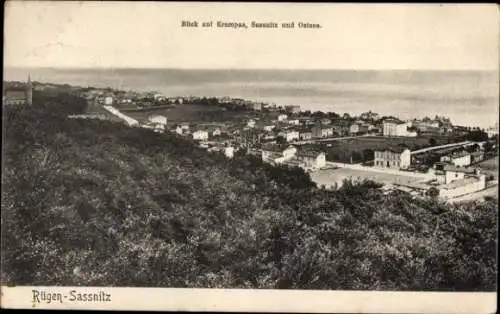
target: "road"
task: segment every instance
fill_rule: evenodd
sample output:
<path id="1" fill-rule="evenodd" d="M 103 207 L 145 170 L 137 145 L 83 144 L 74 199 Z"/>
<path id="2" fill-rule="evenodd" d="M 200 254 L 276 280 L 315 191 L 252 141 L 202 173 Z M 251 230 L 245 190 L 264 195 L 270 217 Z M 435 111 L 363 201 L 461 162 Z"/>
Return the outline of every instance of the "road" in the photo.
<path id="1" fill-rule="evenodd" d="M 473 144 L 473 142 L 469 141 L 463 141 L 465 142 L 454 143 L 437 146 L 434 146 L 421 149 L 417 150 L 411 152 L 412 155 L 440 149 L 445 148 L 470 144 Z"/>
<path id="2" fill-rule="evenodd" d="M 353 139 L 363 137 L 369 137 L 369 136 L 373 137 L 373 135 L 362 135 L 358 136 L 355 136 L 339 137 L 321 138 L 308 140 L 298 141 L 294 143 L 299 145 L 306 144 L 322 142 L 334 141 L 339 140 Z"/>

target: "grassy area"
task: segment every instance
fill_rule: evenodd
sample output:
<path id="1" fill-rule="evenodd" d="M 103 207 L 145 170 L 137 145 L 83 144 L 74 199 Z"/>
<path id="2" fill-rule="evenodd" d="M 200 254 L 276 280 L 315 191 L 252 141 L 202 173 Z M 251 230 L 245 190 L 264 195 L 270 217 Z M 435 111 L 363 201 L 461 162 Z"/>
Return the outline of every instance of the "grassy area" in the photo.
<path id="1" fill-rule="evenodd" d="M 431 144 L 440 145 L 455 141 L 450 137 L 437 137 L 433 140 L 429 137 L 379 137 L 363 137 L 341 140 L 334 140 L 327 142 L 309 145 L 326 152 L 327 156 L 327 160 L 331 161 L 346 162 L 350 162 L 351 158 L 354 163 L 361 162 L 365 162 L 373 159 L 373 151 L 391 146 L 395 146 L 402 145 L 407 146 L 410 150 L 414 150 L 431 146 Z"/>
<path id="2" fill-rule="evenodd" d="M 239 122 L 244 121 L 255 116 L 257 114 L 250 112 L 238 112 L 226 110 L 223 108 L 215 106 L 188 104 L 181 105 L 171 106 L 167 108 L 152 109 L 137 111 L 127 111 L 126 114 L 140 121 L 147 119 L 150 115 L 157 114 L 162 115 L 167 117 L 169 122 L 226 122 L 224 121 Z"/>

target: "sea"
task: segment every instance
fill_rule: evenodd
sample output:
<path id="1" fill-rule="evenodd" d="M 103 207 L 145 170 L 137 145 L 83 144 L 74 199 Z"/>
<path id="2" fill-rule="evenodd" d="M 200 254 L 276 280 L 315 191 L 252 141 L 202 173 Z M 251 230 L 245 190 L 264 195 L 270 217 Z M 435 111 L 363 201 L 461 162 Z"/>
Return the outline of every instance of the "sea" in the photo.
<path id="1" fill-rule="evenodd" d="M 4 80 L 25 81 L 29 74 L 32 80 L 47 83 L 58 83 L 82 86 L 105 87 L 139 91 L 156 91 L 168 96 L 232 97 L 283 105 L 300 105 L 302 110 L 344 113 L 355 115 L 371 110 L 382 115 L 393 115 L 405 120 L 414 118 L 433 117 L 437 115 L 449 117 L 454 124 L 486 128 L 499 122 L 499 75 L 497 71 L 481 71 L 399 70 L 248 70 L 236 69 L 232 70 L 180 69 L 82 68 L 76 69 L 62 68 L 4 68 Z"/>

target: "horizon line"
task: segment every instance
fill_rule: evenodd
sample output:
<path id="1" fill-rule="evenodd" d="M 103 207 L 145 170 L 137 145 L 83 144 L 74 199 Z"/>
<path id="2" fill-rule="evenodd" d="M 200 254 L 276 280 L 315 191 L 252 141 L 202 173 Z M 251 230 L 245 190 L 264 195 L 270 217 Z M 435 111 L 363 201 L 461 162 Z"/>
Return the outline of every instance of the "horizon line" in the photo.
<path id="1" fill-rule="evenodd" d="M 249 68 L 227 67 L 155 67 L 147 66 L 141 67 L 135 66 L 131 67 L 125 66 L 110 66 L 108 67 L 98 66 L 22 66 L 14 65 L 16 66 L 4 66 L 3 69 L 46 69 L 69 70 L 139 70 L 201 70 L 214 71 L 223 70 L 250 71 L 254 70 L 259 71 L 334 71 L 429 71 L 442 72 L 446 71 L 465 72 L 499 72 L 499 69 L 462 68 L 464 69 L 456 68 L 452 69 L 410 68 L 284 68 L 280 67 L 274 68 Z"/>

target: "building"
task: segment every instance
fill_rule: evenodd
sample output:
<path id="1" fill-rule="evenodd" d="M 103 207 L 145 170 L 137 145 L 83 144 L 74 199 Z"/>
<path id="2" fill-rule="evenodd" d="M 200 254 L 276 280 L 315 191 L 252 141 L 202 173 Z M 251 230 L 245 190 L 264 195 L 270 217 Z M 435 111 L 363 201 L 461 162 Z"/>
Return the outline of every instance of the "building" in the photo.
<path id="1" fill-rule="evenodd" d="M 247 123 L 247 126 L 251 128 L 255 127 L 256 121 L 253 119 L 249 119 Z"/>
<path id="2" fill-rule="evenodd" d="M 334 128 L 330 127 L 315 126 L 311 128 L 312 136 L 315 138 L 323 138 L 332 137 L 333 135 L 333 129 Z"/>
<path id="3" fill-rule="evenodd" d="M 298 131 L 292 130 L 287 130 L 279 133 L 278 136 L 282 136 L 288 142 L 289 142 L 300 139 L 300 135 Z"/>
<path id="4" fill-rule="evenodd" d="M 272 163 L 276 164 L 281 163 L 294 157 L 297 151 L 296 147 L 290 145 L 268 144 L 263 146 L 261 152 L 262 156 L 262 160 L 265 162 Z"/>
<path id="5" fill-rule="evenodd" d="M 256 111 L 262 111 L 262 103 L 261 103 L 251 102 L 253 103 L 248 103 L 247 106 L 248 109 Z"/>
<path id="6" fill-rule="evenodd" d="M 439 161 L 444 162 L 452 164 L 455 166 L 467 166 L 471 164 L 471 154 L 465 151 L 462 151 L 458 152 L 454 152 L 450 154 L 441 157 Z"/>
<path id="7" fill-rule="evenodd" d="M 279 121 L 283 121 L 287 120 L 288 116 L 285 114 L 280 114 L 279 116 L 278 114 L 277 120 Z"/>
<path id="8" fill-rule="evenodd" d="M 359 133 L 359 131 L 360 129 L 358 124 L 351 124 L 349 128 L 349 132 L 351 135 L 355 135 L 355 134 Z"/>
<path id="9" fill-rule="evenodd" d="M 288 124 L 292 125 L 296 125 L 296 126 L 300 125 L 300 120 L 298 119 L 290 119 L 289 121 L 288 119 Z"/>
<path id="10" fill-rule="evenodd" d="M 112 105 L 113 103 L 113 97 L 111 96 L 105 96 L 103 99 L 104 106 L 105 105 Z"/>
<path id="11" fill-rule="evenodd" d="M 234 147 L 230 146 L 226 147 L 225 146 L 224 152 L 225 156 L 229 158 L 233 158 L 234 156 Z"/>
<path id="12" fill-rule="evenodd" d="M 274 130 L 273 129 L 276 127 L 273 125 L 266 125 L 263 127 L 264 131 L 270 132 Z"/>
<path id="13" fill-rule="evenodd" d="M 493 127 L 489 127 L 486 131 L 487 134 L 489 138 L 495 137 L 494 136 L 499 134 L 499 130 L 498 121 Z"/>
<path id="14" fill-rule="evenodd" d="M 209 136 L 208 132 L 203 130 L 199 130 L 192 133 L 192 136 L 194 140 L 208 140 L 208 136 Z"/>
<path id="15" fill-rule="evenodd" d="M 485 189 L 486 187 L 486 182 L 485 175 L 480 174 L 480 168 L 474 168 L 458 167 L 439 162 L 435 164 L 435 170 L 436 180 L 439 185 L 436 187 L 439 191 L 439 196 L 446 199 L 468 194 Z"/>
<path id="16" fill-rule="evenodd" d="M 480 162 L 484 160 L 484 152 L 480 151 L 476 151 L 478 152 L 472 152 L 471 155 L 471 163 L 475 163 Z"/>
<path id="17" fill-rule="evenodd" d="M 312 170 L 320 169 L 326 166 L 326 156 L 324 152 L 317 152 L 313 151 L 299 150 L 296 154 L 292 161 L 294 160 L 298 161 L 300 167 L 305 169 Z"/>
<path id="18" fill-rule="evenodd" d="M 3 105 L 32 105 L 32 97 L 33 87 L 31 81 L 30 76 L 28 76 L 28 80 L 24 89 L 17 87 L 14 89 L 4 89 L 3 98 Z"/>
<path id="19" fill-rule="evenodd" d="M 409 149 L 404 147 L 396 146 L 397 147 L 392 147 L 381 150 L 375 150 L 374 155 L 374 166 L 381 168 L 400 169 L 404 169 L 409 167 L 411 163 L 411 153 Z"/>
<path id="20" fill-rule="evenodd" d="M 324 118 L 320 120 L 320 123 L 323 125 L 330 125 L 332 123 L 331 119 L 327 118 Z"/>
<path id="21" fill-rule="evenodd" d="M 404 122 L 399 120 L 393 119 L 387 119 L 383 121 L 383 135 L 388 137 L 393 136 L 416 137 L 418 133 L 408 131 L 408 130 L 411 126 L 409 122 Z"/>
<path id="22" fill-rule="evenodd" d="M 299 124 L 305 126 L 313 125 L 314 124 L 314 120 L 310 117 L 305 116 L 301 117 L 298 117 L 297 120 L 299 120 Z"/>
<path id="23" fill-rule="evenodd" d="M 148 118 L 148 125 L 152 126 L 153 127 L 155 131 L 161 131 L 161 132 L 165 131 L 165 129 L 167 125 L 167 119 L 165 116 L 157 115 L 153 115 L 149 117 Z"/>
<path id="24" fill-rule="evenodd" d="M 308 130 L 301 130 L 303 131 L 299 131 L 299 139 L 302 140 L 308 140 L 312 139 L 312 132 Z"/>

